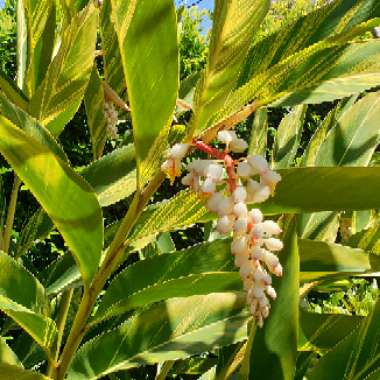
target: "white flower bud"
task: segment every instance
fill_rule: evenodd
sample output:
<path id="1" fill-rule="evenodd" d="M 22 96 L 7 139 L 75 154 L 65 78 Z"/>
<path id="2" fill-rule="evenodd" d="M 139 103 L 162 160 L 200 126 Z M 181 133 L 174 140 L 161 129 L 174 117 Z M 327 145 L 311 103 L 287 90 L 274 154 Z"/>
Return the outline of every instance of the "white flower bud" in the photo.
<path id="1" fill-rule="evenodd" d="M 236 267 L 249 266 L 250 268 L 251 264 L 251 263 L 248 257 L 248 255 L 244 254 L 238 254 L 240 255 L 236 255 L 235 258 L 234 262 Z"/>
<path id="2" fill-rule="evenodd" d="M 269 239 L 264 239 L 263 241 L 267 249 L 273 251 L 279 251 L 283 249 L 283 245 L 282 241 L 276 238 L 267 238 Z"/>
<path id="3" fill-rule="evenodd" d="M 250 250 L 250 254 L 251 258 L 257 260 L 261 260 L 263 258 L 264 252 L 262 248 L 257 246 L 255 246 Z"/>
<path id="4" fill-rule="evenodd" d="M 282 277 L 283 273 L 283 269 L 281 264 L 279 262 L 273 269 L 272 273 L 278 277 Z"/>
<path id="5" fill-rule="evenodd" d="M 217 193 L 212 194 L 210 198 L 207 201 L 206 206 L 210 211 L 214 212 L 218 212 L 219 208 L 221 202 L 224 198 L 223 194 L 219 192 L 215 192 Z"/>
<path id="6" fill-rule="evenodd" d="M 231 251 L 234 255 L 245 254 L 246 254 L 248 246 L 248 245 L 246 237 L 242 236 L 243 237 L 235 237 L 232 242 L 231 245 Z"/>
<path id="7" fill-rule="evenodd" d="M 269 236 L 276 235 L 280 234 L 282 231 L 278 224 L 275 222 L 271 220 L 267 220 L 261 223 L 263 233 L 264 233 Z"/>
<path id="8" fill-rule="evenodd" d="M 252 155 L 254 156 L 248 156 L 247 158 L 248 162 L 252 168 L 254 173 L 255 174 L 259 174 L 264 172 L 269 169 L 268 163 L 264 157 L 262 156 L 256 155 Z"/>
<path id="9" fill-rule="evenodd" d="M 237 136 L 235 132 L 233 131 L 221 130 L 223 131 L 219 131 L 217 135 L 217 139 L 221 142 L 227 145 L 231 143 L 232 141 L 237 139 Z"/>
<path id="10" fill-rule="evenodd" d="M 173 160 L 169 159 L 163 162 L 161 166 L 161 170 L 164 172 L 166 172 L 172 169 L 173 165 Z"/>
<path id="11" fill-rule="evenodd" d="M 193 173 L 189 173 L 183 177 L 181 181 L 183 185 L 188 186 L 192 186 L 192 185 L 194 179 L 194 177 Z"/>
<path id="12" fill-rule="evenodd" d="M 190 146 L 189 144 L 184 144 L 178 143 L 174 145 L 173 145 L 169 151 L 169 156 L 176 159 L 182 160 L 185 156 L 187 153 Z"/>
<path id="13" fill-rule="evenodd" d="M 201 187 L 202 192 L 207 194 L 211 194 L 215 192 L 216 188 L 216 184 L 212 179 L 208 178 L 203 182 L 203 183 Z"/>
<path id="14" fill-rule="evenodd" d="M 253 224 L 261 223 L 263 220 L 263 216 L 262 212 L 258 209 L 253 209 L 249 211 L 249 216 Z"/>
<path id="15" fill-rule="evenodd" d="M 222 215 L 220 216 L 231 214 L 233 211 L 234 204 L 231 198 L 232 197 L 223 197 L 219 204 L 218 211 L 219 215 Z"/>
<path id="16" fill-rule="evenodd" d="M 246 218 L 248 214 L 248 210 L 246 204 L 242 202 L 238 203 L 237 203 L 234 205 L 233 212 L 238 218 Z"/>
<path id="17" fill-rule="evenodd" d="M 246 218 L 240 218 L 242 219 L 237 219 L 234 224 L 233 229 L 237 234 L 242 234 L 246 233 L 248 224 L 248 222 Z"/>
<path id="18" fill-rule="evenodd" d="M 249 199 L 251 203 L 261 203 L 265 201 L 269 198 L 271 194 L 271 190 L 269 186 L 260 184 L 260 188 L 257 191 L 249 193 Z"/>
<path id="19" fill-rule="evenodd" d="M 263 270 L 258 270 L 253 274 L 253 278 L 256 283 L 265 285 L 266 286 L 271 284 L 272 282 L 271 276 L 265 271 Z"/>
<path id="20" fill-rule="evenodd" d="M 239 177 L 249 177 L 253 175 L 253 172 L 251 166 L 246 162 L 240 162 L 237 167 L 237 173 Z"/>
<path id="21" fill-rule="evenodd" d="M 263 234 L 263 232 L 262 223 L 255 224 L 251 232 L 252 237 L 256 239 L 261 239 Z"/>
<path id="22" fill-rule="evenodd" d="M 248 195 L 253 195 L 260 189 L 262 185 L 258 182 L 254 180 L 250 179 L 249 179 L 247 183 L 247 189 Z"/>
<path id="23" fill-rule="evenodd" d="M 248 265 L 241 265 L 240 270 L 239 268 L 239 273 L 242 279 L 243 277 L 243 279 L 249 277 L 250 274 L 252 270 L 250 266 Z"/>
<path id="24" fill-rule="evenodd" d="M 206 170 L 206 176 L 216 181 L 219 181 L 221 178 L 223 174 L 223 170 L 224 170 L 222 166 L 214 163 L 209 165 Z"/>
<path id="25" fill-rule="evenodd" d="M 233 219 L 226 215 L 219 218 L 216 227 L 217 231 L 222 234 L 226 234 L 232 231 L 233 227 Z"/>
<path id="26" fill-rule="evenodd" d="M 269 316 L 269 310 L 270 310 L 269 306 L 265 306 L 260 309 L 262 317 L 265 319 Z"/>
<path id="27" fill-rule="evenodd" d="M 236 153 L 241 153 L 245 151 L 248 147 L 248 145 L 245 140 L 239 138 L 235 140 L 232 140 L 229 146 L 232 151 Z"/>
<path id="28" fill-rule="evenodd" d="M 245 187 L 241 186 L 239 186 L 234 190 L 233 195 L 234 200 L 236 203 L 243 202 L 244 202 L 247 196 L 247 193 Z"/>
<path id="29" fill-rule="evenodd" d="M 248 293 L 254 298 L 258 300 L 265 299 L 266 297 L 264 292 L 264 288 L 258 285 L 259 284 L 254 284 L 251 289 L 250 289 Z"/>
<path id="30" fill-rule="evenodd" d="M 274 188 L 277 183 L 281 181 L 281 176 L 277 172 L 270 170 L 265 171 L 267 172 L 262 173 L 261 178 L 264 184 L 265 184 L 273 188 Z"/>
<path id="31" fill-rule="evenodd" d="M 270 298 L 272 298 L 274 301 L 277 297 L 277 294 L 275 290 L 272 286 L 267 286 L 266 288 L 266 292 Z"/>

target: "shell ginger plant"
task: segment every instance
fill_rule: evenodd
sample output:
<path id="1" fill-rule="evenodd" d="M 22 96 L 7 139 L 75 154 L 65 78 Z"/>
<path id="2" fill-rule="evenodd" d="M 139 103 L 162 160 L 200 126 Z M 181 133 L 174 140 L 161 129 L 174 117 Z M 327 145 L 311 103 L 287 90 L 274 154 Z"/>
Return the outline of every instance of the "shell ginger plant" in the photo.
<path id="1" fill-rule="evenodd" d="M 370 337 L 378 335 L 378 318 L 344 320 L 304 313 L 299 307 L 299 297 L 323 280 L 378 271 L 376 257 L 351 241 L 351 247 L 297 235 L 305 218 L 318 219 L 321 211 L 335 214 L 380 208 L 378 193 L 380 174 L 378 166 L 368 167 L 379 140 L 373 131 L 379 109 L 376 91 L 356 102 L 358 94 L 380 85 L 380 41 L 362 38 L 379 23 L 379 2 L 336 0 L 304 16 L 266 37 L 254 38 L 270 7 L 270 0 L 216 0 L 207 63 L 203 71 L 179 84 L 177 18 L 174 0 L 37 1 L 19 0 L 17 4 L 17 80 L 0 75 L 0 151 L 14 177 L 12 190 L 0 199 L 0 308 L 2 312 L 0 373 L 3 379 L 15 378 L 69 380 L 130 378 L 175 377 L 184 375 L 194 359 L 208 376 L 226 380 L 238 372 L 241 379 L 299 379 L 306 373 L 311 380 L 343 378 L 346 372 L 358 380 L 377 372 L 379 348 Z M 58 141 L 83 102 L 94 158 L 85 168 L 74 168 Z M 306 105 L 343 99 L 310 142 L 303 158 L 297 157 L 301 121 Z M 64 248 L 59 256 L 46 258 L 50 264 L 41 271 L 31 265 L 40 245 L 53 230 L 63 238 Z M 39 207 L 17 234 L 12 234 L 20 187 L 33 195 Z M 293 109 L 279 127 L 274 147 L 267 145 L 265 115 L 267 108 L 288 107 Z M 205 240 L 178 251 L 169 233 L 186 229 L 196 223 L 204 228 Z M 167 175 L 185 188 L 166 201 L 154 203 Z M 249 143 L 236 135 L 235 126 L 243 122 L 252 127 Z M 123 128 L 130 130 L 129 144 L 123 145 Z M 355 347 L 355 356 L 369 360 L 352 360 L 347 347 Z M 219 236 L 205 233 L 213 225 Z M 318 161 L 319 145 L 324 152 L 324 160 Z M 337 344 L 348 335 L 349 345 Z M 274 153 L 268 164 L 266 148 Z M 324 358 L 313 362 L 314 351 Z M 354 133 L 365 125 L 365 133 Z M 341 154 L 339 162 L 331 161 Z"/>

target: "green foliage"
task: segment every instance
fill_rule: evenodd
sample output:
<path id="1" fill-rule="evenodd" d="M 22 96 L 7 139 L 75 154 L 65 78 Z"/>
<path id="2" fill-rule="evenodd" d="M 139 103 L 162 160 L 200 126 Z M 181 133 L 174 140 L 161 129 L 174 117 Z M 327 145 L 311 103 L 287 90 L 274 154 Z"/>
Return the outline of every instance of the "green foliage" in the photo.
<path id="1" fill-rule="evenodd" d="M 19 0 L 0 11 L 0 230 L 0 304 L 1 313 L 0 377 L 43 380 L 176 378 L 227 379 L 356 379 L 375 380 L 379 375 L 377 283 L 371 280 L 379 274 L 379 207 L 380 169 L 378 164 L 379 128 L 380 43 L 368 33 L 379 25 L 380 9 L 378 0 L 336 0 L 332 2 L 278 1 L 271 5 L 269 0 L 215 2 L 212 31 L 207 35 L 200 29 L 206 13 L 194 8 L 176 11 L 172 0 L 41 1 Z M 262 330 L 252 321 L 230 248 L 231 239 L 212 232 L 216 216 L 208 211 L 202 198 L 184 188 L 177 179 L 170 187 L 160 169 L 168 145 L 198 139 L 220 148 L 213 140 L 217 131 L 235 127 L 238 134 L 249 140 L 249 153 L 267 156 L 282 178 L 271 199 L 259 206 L 265 215 L 271 215 L 283 228 L 284 249 L 278 256 L 284 268 L 283 277 L 272 281 L 278 295 Z M 118 106 L 121 138 L 107 142 L 108 119 L 103 109 L 106 102 Z M 191 148 L 190 157 L 207 157 Z"/>

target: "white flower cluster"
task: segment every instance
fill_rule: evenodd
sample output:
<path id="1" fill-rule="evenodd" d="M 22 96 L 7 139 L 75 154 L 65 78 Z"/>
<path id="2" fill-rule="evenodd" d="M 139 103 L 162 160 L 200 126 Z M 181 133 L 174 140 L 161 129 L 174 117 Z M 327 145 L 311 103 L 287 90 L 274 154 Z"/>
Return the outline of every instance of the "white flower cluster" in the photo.
<path id="1" fill-rule="evenodd" d="M 270 305 L 269 298 L 276 299 L 276 291 L 271 285 L 271 273 L 277 276 L 282 276 L 282 267 L 277 256 L 272 252 L 279 252 L 283 247 L 283 242 L 274 236 L 281 234 L 281 228 L 273 221 L 263 219 L 263 215 L 259 209 L 248 209 L 247 204 L 263 202 L 269 198 L 273 192 L 276 185 L 281 179 L 280 175 L 270 169 L 265 158 L 253 155 L 241 160 L 233 160 L 228 152 L 242 153 L 248 148 L 245 141 L 238 138 L 234 131 L 220 131 L 217 139 L 225 145 L 225 151 L 220 151 L 201 142 L 193 144 L 197 148 L 208 153 L 216 159 L 203 160 L 199 159 L 193 160 L 187 167 L 189 173 L 182 179 L 182 183 L 190 187 L 202 197 L 207 197 L 206 207 L 219 215 L 216 228 L 220 234 L 232 234 L 231 250 L 233 254 L 247 293 L 247 302 L 250 306 L 250 310 L 260 327 L 264 324 L 264 320 L 269 315 Z M 168 158 L 162 166 L 162 170 L 175 176 L 180 174 L 181 161 L 189 150 L 191 144 L 175 144 L 169 152 Z"/>
<path id="2" fill-rule="evenodd" d="M 114 102 L 106 101 L 104 104 L 104 114 L 106 121 L 106 128 L 108 137 L 112 139 L 116 139 L 119 137 L 117 125 L 118 125 L 118 113 L 113 103 Z"/>

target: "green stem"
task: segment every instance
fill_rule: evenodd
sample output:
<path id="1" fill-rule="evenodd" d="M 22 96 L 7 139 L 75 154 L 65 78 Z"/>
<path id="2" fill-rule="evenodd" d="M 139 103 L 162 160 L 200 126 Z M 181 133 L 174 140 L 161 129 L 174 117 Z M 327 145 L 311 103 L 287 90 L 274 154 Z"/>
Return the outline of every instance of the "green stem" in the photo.
<path id="1" fill-rule="evenodd" d="M 58 333 L 56 345 L 55 350 L 54 357 L 49 363 L 47 374 L 49 377 L 53 377 L 55 373 L 61 345 L 63 337 L 64 330 L 67 318 L 68 313 L 73 295 L 74 289 L 68 289 L 63 293 L 59 308 L 57 322 L 57 327 Z"/>
<path id="2" fill-rule="evenodd" d="M 15 175 L 13 185 L 12 191 L 9 202 L 7 214 L 6 223 L 3 239 L 3 249 L 5 253 L 8 253 L 11 239 L 11 235 L 12 233 L 15 214 L 17 202 L 18 192 L 21 184 L 21 180 Z"/>
<path id="3" fill-rule="evenodd" d="M 60 358 L 55 379 L 59 380 L 63 380 L 72 359 L 87 329 L 87 321 L 95 304 L 97 297 L 102 290 L 107 280 L 123 259 L 123 255 L 127 244 L 126 239 L 133 227 L 136 221 L 151 197 L 163 181 L 164 176 L 160 171 L 148 185 L 143 192 L 137 191 L 129 208 L 109 248 L 106 256 L 99 270 L 95 276 L 92 283 L 89 288 L 84 290 L 84 294 L 75 317 L 70 333 Z"/>

